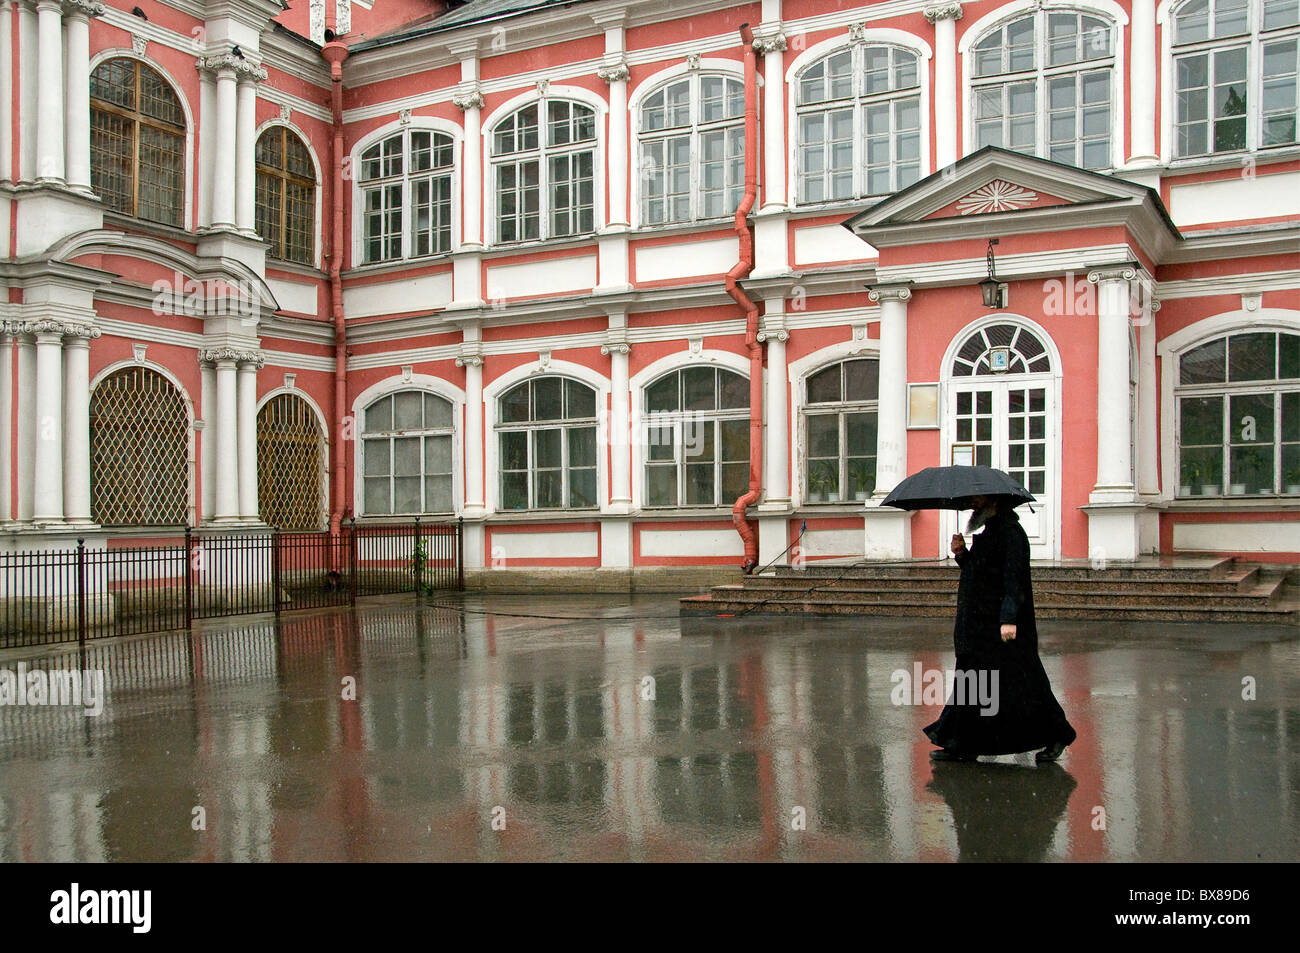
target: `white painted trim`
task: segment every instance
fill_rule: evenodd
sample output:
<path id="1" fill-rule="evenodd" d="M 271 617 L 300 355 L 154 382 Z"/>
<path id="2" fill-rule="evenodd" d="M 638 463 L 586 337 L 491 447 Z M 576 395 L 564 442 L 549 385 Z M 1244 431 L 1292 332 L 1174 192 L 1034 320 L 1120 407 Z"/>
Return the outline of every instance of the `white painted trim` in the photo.
<path id="1" fill-rule="evenodd" d="M 557 521 L 579 519 L 585 516 L 594 518 L 609 510 L 609 472 L 610 466 L 609 407 L 612 384 L 607 377 L 590 367 L 565 360 L 551 359 L 543 370 L 539 361 L 531 360 L 508 371 L 483 384 L 484 417 L 484 438 L 485 510 L 490 514 L 498 512 L 500 504 L 499 442 L 496 431 L 499 420 L 498 398 L 511 388 L 532 378 L 551 377 L 570 378 L 596 390 L 597 432 L 597 510 L 572 510 L 568 509 L 504 511 L 523 515 L 554 514 Z M 516 347 L 516 352 L 530 350 L 526 346 Z"/>
<path id="2" fill-rule="evenodd" d="M 411 374 L 409 381 L 399 374 L 377 382 L 356 395 L 351 406 L 354 436 L 353 485 L 352 513 L 357 519 L 369 515 L 364 512 L 364 442 L 362 438 L 362 411 L 373 402 L 391 394 L 408 391 L 430 393 L 449 401 L 452 407 L 452 474 L 453 478 L 452 493 L 453 513 L 457 515 L 463 510 L 464 500 L 463 453 L 465 393 L 462 389 L 440 378 L 426 374 Z M 405 519 L 407 515 L 396 515 L 394 519 Z M 384 517 L 389 514 L 373 514 Z"/>
<path id="3" fill-rule="evenodd" d="M 362 154 L 372 145 L 395 134 L 418 130 L 426 130 L 448 135 L 452 138 L 453 158 L 450 192 L 452 200 L 450 250 L 420 257 L 405 257 L 382 262 L 387 265 L 405 264 L 414 267 L 433 262 L 449 261 L 453 252 L 460 247 L 462 230 L 461 185 L 461 171 L 464 160 L 464 130 L 462 126 L 439 117 L 427 116 L 411 116 L 405 124 L 396 118 L 384 125 L 373 130 L 354 143 L 347 157 L 348 168 L 351 172 L 351 263 L 354 268 L 362 264 L 364 247 L 363 185 L 360 178 Z M 404 249 L 410 242 L 409 153 L 403 152 L 403 212 L 402 241 Z"/>
<path id="4" fill-rule="evenodd" d="M 196 418 L 195 403 L 177 376 L 167 367 L 147 358 L 141 361 L 130 358 L 111 363 L 94 375 L 90 382 L 88 393 L 92 402 L 97 388 L 106 378 L 119 371 L 139 367 L 144 367 L 160 374 L 174 386 L 183 400 L 187 415 L 187 485 L 186 494 L 187 516 L 190 525 L 195 525 L 198 521 L 196 486 L 197 445 L 194 425 Z M 205 433 L 213 432 L 205 427 Z M 199 418 L 208 423 L 208 418 Z"/>
<path id="5" fill-rule="evenodd" d="M 645 389 L 659 378 L 677 370 L 694 366 L 711 365 L 735 372 L 750 381 L 750 361 L 746 356 L 727 351 L 706 348 L 695 354 L 685 350 L 666 355 L 654 361 L 629 378 L 631 401 L 629 420 L 630 440 L 632 453 L 630 464 L 632 507 L 637 510 L 645 505 L 645 441 L 641 438 L 642 428 L 646 419 L 645 404 Z M 696 337 L 689 326 L 680 326 L 681 337 Z"/>
<path id="6" fill-rule="evenodd" d="M 594 92 L 578 86 L 559 85 L 549 87 L 545 94 L 535 89 L 516 95 L 495 109 L 481 121 L 480 133 L 483 140 L 480 153 L 483 165 L 481 209 L 483 217 L 485 246 L 491 248 L 527 250 L 535 247 L 539 242 L 554 240 L 549 236 L 540 239 L 503 243 L 498 240 L 496 219 L 497 195 L 495 184 L 495 156 L 492 149 L 492 139 L 496 126 L 519 110 L 531 104 L 555 100 L 573 101 L 594 108 L 595 138 L 593 145 L 593 228 L 590 234 L 593 238 L 606 220 L 606 119 L 609 113 L 609 103 Z M 539 227 L 542 233 L 549 232 L 549 173 L 539 161 Z M 524 155 L 542 155 L 540 143 L 546 135 L 547 121 L 543 109 L 539 109 L 539 149 L 513 154 L 512 159 Z M 579 149 L 563 149 L 564 154 L 585 150 Z M 586 233 L 577 233 L 564 239 L 577 238 Z"/>
<path id="7" fill-rule="evenodd" d="M 184 160 L 185 179 L 183 189 L 184 202 L 182 215 L 183 229 L 193 232 L 198 226 L 194 205 L 195 177 L 195 134 L 197 126 L 191 107 L 184 93 L 184 86 L 159 62 L 150 56 L 137 54 L 133 49 L 109 48 L 98 51 L 92 55 L 89 67 L 88 76 L 93 74 L 99 65 L 110 59 L 130 59 L 147 65 L 168 82 L 181 105 L 185 117 Z M 199 183 L 200 188 L 205 184 Z"/>
<path id="8" fill-rule="evenodd" d="M 866 28 L 864 41 L 860 43 L 845 35 L 828 39 L 815 44 L 796 56 L 785 73 L 786 114 L 787 120 L 786 150 L 787 206 L 798 209 L 799 152 L 800 148 L 799 128 L 798 79 L 800 73 L 820 60 L 844 49 L 851 49 L 857 45 L 898 47 L 918 55 L 920 162 L 918 181 L 934 172 L 930 132 L 934 111 L 931 84 L 931 72 L 926 64 L 933 59 L 932 47 L 923 39 L 905 31 L 889 28 Z M 855 93 L 853 144 L 855 155 L 863 159 L 860 97 L 856 91 L 861 71 L 855 67 L 853 74 Z M 858 179 L 865 162 L 854 161 L 854 179 Z M 866 199 L 838 200 L 845 204 L 860 203 Z"/>
<path id="9" fill-rule="evenodd" d="M 295 134 L 307 149 L 313 165 L 315 181 L 314 198 L 315 205 L 313 235 L 313 263 L 316 268 L 322 268 L 322 251 L 324 231 L 322 217 L 323 188 L 322 167 L 318 156 L 309 136 L 299 127 L 291 121 L 283 119 L 277 116 L 269 119 L 256 127 L 254 135 L 254 143 L 258 141 L 264 132 L 275 127 L 283 127 Z M 270 268 L 276 268 L 276 260 L 268 255 L 267 263 Z M 256 162 L 254 162 L 254 170 L 256 175 Z"/>
<path id="10" fill-rule="evenodd" d="M 1111 23 L 1114 32 L 1112 38 L 1111 113 L 1111 169 L 1120 169 L 1126 164 L 1124 132 L 1127 127 L 1127 90 L 1124 63 L 1126 53 L 1125 26 L 1130 22 L 1127 13 L 1113 0 L 1055 0 L 1013 0 L 984 15 L 964 31 L 957 46 L 961 62 L 961 107 L 960 153 L 966 155 L 976 151 L 971 48 L 993 29 L 1011 20 L 1042 10 L 1048 12 L 1077 12 L 1098 15 Z M 1046 134 L 1046 90 L 1039 89 L 1036 98 L 1036 138 L 1040 139 Z M 1045 45 L 1039 41 L 1036 33 L 1036 64 L 1042 69 Z M 1040 143 L 1045 153 L 1046 141 Z M 1088 64 L 1079 64 L 1080 68 L 1086 68 Z"/>
<path id="11" fill-rule="evenodd" d="M 1289 333 L 1300 333 L 1300 310 L 1276 308 L 1261 308 L 1253 313 L 1239 309 L 1208 316 L 1156 341 L 1156 355 L 1160 363 L 1160 418 L 1159 422 L 1160 464 L 1160 501 L 1170 502 L 1175 499 L 1178 482 L 1178 438 L 1175 394 L 1178 359 L 1183 353 L 1212 339 L 1236 332 L 1247 331 L 1283 331 Z M 1222 499 L 1226 510 L 1232 507 L 1230 496 Z"/>
<path id="12" fill-rule="evenodd" d="M 312 396 L 301 388 L 282 385 L 267 391 L 256 403 L 254 413 L 255 420 L 264 406 L 273 399 L 284 394 L 292 395 L 303 400 L 315 415 L 319 432 L 322 452 L 318 484 L 320 491 L 319 508 L 327 523 L 329 511 L 331 464 L 330 430 L 323 411 Z M 259 503 L 263 496 L 259 492 Z"/>

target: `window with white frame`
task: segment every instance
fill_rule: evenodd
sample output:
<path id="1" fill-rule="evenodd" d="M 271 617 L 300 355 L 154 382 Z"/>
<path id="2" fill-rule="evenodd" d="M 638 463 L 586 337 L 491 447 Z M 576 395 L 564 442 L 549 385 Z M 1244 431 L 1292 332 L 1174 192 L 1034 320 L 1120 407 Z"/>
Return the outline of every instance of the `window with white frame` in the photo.
<path id="1" fill-rule="evenodd" d="M 1078 12 L 1040 9 L 997 26 L 974 45 L 971 54 L 975 148 L 991 145 L 1035 155 L 1086 169 L 1104 169 L 1112 166 L 1113 78 L 1115 60 L 1113 26 L 1102 18 Z"/>
<path id="2" fill-rule="evenodd" d="M 867 500 L 876 485 L 877 413 L 879 366 L 878 359 L 851 359 L 834 364 L 809 376 L 806 383 L 806 402 L 803 410 L 806 454 L 805 500 L 810 503 Z"/>
<path id="3" fill-rule="evenodd" d="M 428 130 L 404 129 L 370 146 L 361 155 L 359 183 L 362 207 L 362 264 L 421 257 L 451 251 L 453 141 L 450 136 Z"/>
<path id="4" fill-rule="evenodd" d="M 644 100 L 640 108 L 641 202 L 643 224 L 656 225 L 726 217 L 737 209 L 744 188 L 744 84 L 738 79 L 719 75 L 693 74 L 667 83 Z"/>
<path id="5" fill-rule="evenodd" d="M 719 368 L 705 366 L 680 369 L 660 377 L 645 388 L 645 500 L 647 506 L 716 506 L 729 504 L 749 491 L 749 381 L 739 374 Z"/>
<path id="6" fill-rule="evenodd" d="M 796 85 L 798 111 L 798 201 L 805 204 L 882 195 L 907 187 L 920 178 L 920 84 L 917 54 L 900 48 L 880 45 L 857 45 L 831 53 L 800 71 Z"/>
<path id="7" fill-rule="evenodd" d="M 1177 159 L 1297 144 L 1297 85 L 1300 74 L 1300 0 L 1189 0 L 1176 8 L 1173 15 L 1174 115 L 1174 154 Z"/>
<path id="8" fill-rule="evenodd" d="M 528 380 L 507 390 L 499 399 L 498 430 L 501 510 L 548 509 L 585 509 L 597 507 L 597 391 L 579 381 L 555 375 Z"/>
<path id="9" fill-rule="evenodd" d="M 452 486 L 453 428 L 452 404 L 441 396 L 418 390 L 407 390 L 382 397 L 365 407 L 362 421 L 363 493 L 362 508 L 364 515 L 414 515 L 424 513 L 448 513 L 454 510 Z"/>
<path id="10" fill-rule="evenodd" d="M 1178 433 L 1178 496 L 1300 494 L 1300 334 L 1272 331 L 1247 331 L 1219 337 L 1188 350 L 1179 357 L 1175 391 Z"/>
<path id="11" fill-rule="evenodd" d="M 521 108 L 498 123 L 493 130 L 492 147 L 496 203 L 496 241 L 509 242 L 563 237 L 593 232 L 595 225 L 595 185 L 596 129 L 594 109 L 572 101 L 547 99 Z M 544 129 L 539 128 L 539 116 L 545 116 Z"/>

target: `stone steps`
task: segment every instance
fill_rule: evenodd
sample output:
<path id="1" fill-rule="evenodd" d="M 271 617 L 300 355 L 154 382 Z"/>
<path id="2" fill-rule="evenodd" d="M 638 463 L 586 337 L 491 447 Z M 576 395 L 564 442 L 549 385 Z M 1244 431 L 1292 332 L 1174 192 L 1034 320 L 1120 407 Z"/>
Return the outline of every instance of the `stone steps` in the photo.
<path id="1" fill-rule="evenodd" d="M 1296 573 L 1293 567 L 1248 564 L 1228 557 L 1094 568 L 1086 564 L 1035 566 L 1032 571 L 1036 616 L 1051 619 L 1300 624 L 1300 591 L 1295 586 Z M 785 567 L 761 576 L 743 577 L 739 583 L 714 587 L 708 594 L 681 600 L 680 611 L 684 617 L 733 616 L 755 614 L 846 615 L 953 618 L 959 574 L 957 567 L 880 565 L 876 566 L 821 566 L 800 570 Z"/>

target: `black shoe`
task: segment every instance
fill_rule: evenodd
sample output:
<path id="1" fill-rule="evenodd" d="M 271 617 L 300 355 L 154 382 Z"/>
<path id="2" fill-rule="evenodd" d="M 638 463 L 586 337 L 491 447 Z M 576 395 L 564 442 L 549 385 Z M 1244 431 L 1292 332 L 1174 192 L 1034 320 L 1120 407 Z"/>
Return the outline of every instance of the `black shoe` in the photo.
<path id="1" fill-rule="evenodd" d="M 949 761 L 972 762 L 978 760 L 978 755 L 971 753 L 961 752 L 951 748 L 942 748 L 930 752 L 930 759 L 933 761 Z"/>
<path id="2" fill-rule="evenodd" d="M 1037 763 L 1055 762 L 1062 754 L 1066 746 L 1064 743 L 1058 741 L 1037 752 L 1035 759 Z"/>

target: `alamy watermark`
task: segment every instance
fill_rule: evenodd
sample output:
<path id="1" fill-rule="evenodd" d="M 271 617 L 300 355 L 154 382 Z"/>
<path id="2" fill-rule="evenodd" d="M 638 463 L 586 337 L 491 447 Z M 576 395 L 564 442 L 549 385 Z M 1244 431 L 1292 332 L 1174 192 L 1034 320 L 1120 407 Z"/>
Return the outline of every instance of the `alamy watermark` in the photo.
<path id="1" fill-rule="evenodd" d="M 999 710 L 999 671 L 995 669 L 953 669 L 947 670 L 925 669 L 918 660 L 910 673 L 907 669 L 896 669 L 891 675 L 891 701 L 895 706 L 908 705 L 940 706 L 946 704 L 979 706 L 981 716 L 995 716 Z"/>
<path id="2" fill-rule="evenodd" d="M 48 671 L 41 669 L 29 669 L 25 663 L 19 662 L 14 669 L 0 668 L 0 706 L 29 707 L 81 707 L 87 717 L 99 716 L 103 711 L 105 679 L 103 669 L 52 669 Z"/>

